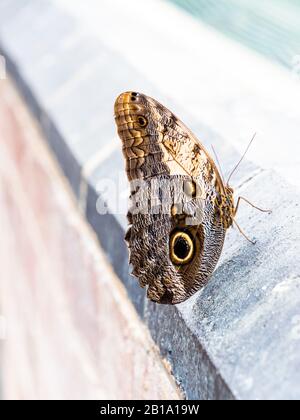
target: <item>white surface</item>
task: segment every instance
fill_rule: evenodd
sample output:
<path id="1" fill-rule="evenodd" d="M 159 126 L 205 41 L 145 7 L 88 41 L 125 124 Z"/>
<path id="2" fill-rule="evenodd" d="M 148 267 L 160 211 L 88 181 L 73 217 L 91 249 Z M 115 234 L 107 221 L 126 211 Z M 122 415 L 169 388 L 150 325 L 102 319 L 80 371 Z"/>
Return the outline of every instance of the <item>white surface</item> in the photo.
<path id="1" fill-rule="evenodd" d="M 94 32 L 102 42 L 120 53 L 167 96 L 183 106 L 203 123 L 209 126 L 218 132 L 242 153 L 254 132 L 258 133 L 257 139 L 247 158 L 265 168 L 272 168 L 278 171 L 292 184 L 300 186 L 300 80 L 287 71 L 202 24 L 176 7 L 162 0 L 150 0 L 143 2 L 136 0 L 90 0 L 86 3 L 82 0 L 55 0 L 59 5 L 78 17 L 83 25 Z"/>

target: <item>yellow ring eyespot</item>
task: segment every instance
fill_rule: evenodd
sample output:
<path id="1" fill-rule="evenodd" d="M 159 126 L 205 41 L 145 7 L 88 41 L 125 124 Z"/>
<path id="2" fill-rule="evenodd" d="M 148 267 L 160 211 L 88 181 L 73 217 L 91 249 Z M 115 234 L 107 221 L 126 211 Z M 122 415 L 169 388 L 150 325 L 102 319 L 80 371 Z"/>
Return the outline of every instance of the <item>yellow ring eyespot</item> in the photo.
<path id="1" fill-rule="evenodd" d="M 138 118 L 138 122 L 139 126 L 143 128 L 147 126 L 148 122 L 146 118 L 142 116 L 139 116 Z"/>
<path id="2" fill-rule="evenodd" d="M 193 241 L 188 233 L 182 231 L 178 231 L 171 235 L 170 244 L 170 255 L 172 262 L 176 265 L 184 265 L 190 262 L 194 255 L 194 251 L 195 247 Z"/>

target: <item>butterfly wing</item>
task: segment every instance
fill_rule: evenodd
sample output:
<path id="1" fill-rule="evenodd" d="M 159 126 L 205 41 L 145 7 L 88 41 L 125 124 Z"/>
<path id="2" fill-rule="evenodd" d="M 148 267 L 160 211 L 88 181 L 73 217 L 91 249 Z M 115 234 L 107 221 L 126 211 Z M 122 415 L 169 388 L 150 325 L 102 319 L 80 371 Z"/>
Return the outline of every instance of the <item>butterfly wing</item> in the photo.
<path id="1" fill-rule="evenodd" d="M 173 304 L 182 302 L 206 284 L 214 269 L 220 256 L 225 237 L 226 227 L 222 221 L 219 202 L 225 197 L 225 188 L 215 164 L 203 146 L 183 123 L 166 108 L 153 99 L 135 92 L 125 92 L 118 97 L 115 104 L 115 116 L 119 135 L 123 143 L 123 151 L 126 162 L 126 169 L 131 185 L 132 206 L 129 216 L 131 225 L 126 237 L 131 252 L 130 261 L 133 266 L 133 272 L 143 287 L 148 286 L 147 294 L 150 299 L 156 302 Z"/>

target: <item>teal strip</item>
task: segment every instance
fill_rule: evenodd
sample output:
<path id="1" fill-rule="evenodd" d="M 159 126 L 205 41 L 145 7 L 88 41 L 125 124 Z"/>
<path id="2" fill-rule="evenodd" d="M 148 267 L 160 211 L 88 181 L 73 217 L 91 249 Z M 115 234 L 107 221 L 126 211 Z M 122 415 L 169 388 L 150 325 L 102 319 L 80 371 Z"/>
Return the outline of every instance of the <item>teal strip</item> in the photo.
<path id="1" fill-rule="evenodd" d="M 187 11 L 198 19 L 212 26 L 225 34 L 288 68 L 292 68 L 293 63 L 293 59 L 296 55 L 300 55 L 300 0 L 168 0 Z"/>

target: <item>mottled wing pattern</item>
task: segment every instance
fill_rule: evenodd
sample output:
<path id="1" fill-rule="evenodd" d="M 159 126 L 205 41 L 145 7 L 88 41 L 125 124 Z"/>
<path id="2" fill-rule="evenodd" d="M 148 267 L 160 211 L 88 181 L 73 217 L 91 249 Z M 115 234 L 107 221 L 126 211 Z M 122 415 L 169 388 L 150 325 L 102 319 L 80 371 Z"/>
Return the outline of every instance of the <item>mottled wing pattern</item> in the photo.
<path id="1" fill-rule="evenodd" d="M 232 199 L 223 183 L 215 164 L 201 144 L 186 126 L 166 108 L 153 99 L 139 93 L 127 92 L 120 95 L 115 102 L 115 117 L 119 135 L 122 140 L 128 178 L 131 182 L 131 196 L 135 204 L 128 215 L 130 225 L 126 238 L 130 251 L 130 261 L 133 267 L 133 273 L 139 280 L 141 287 L 148 287 L 147 294 L 150 299 L 156 302 L 173 304 L 182 302 L 206 284 L 214 269 L 221 253 L 226 230 L 231 224 Z M 154 189 L 158 190 L 157 197 L 161 198 L 153 202 L 152 195 Z"/>

